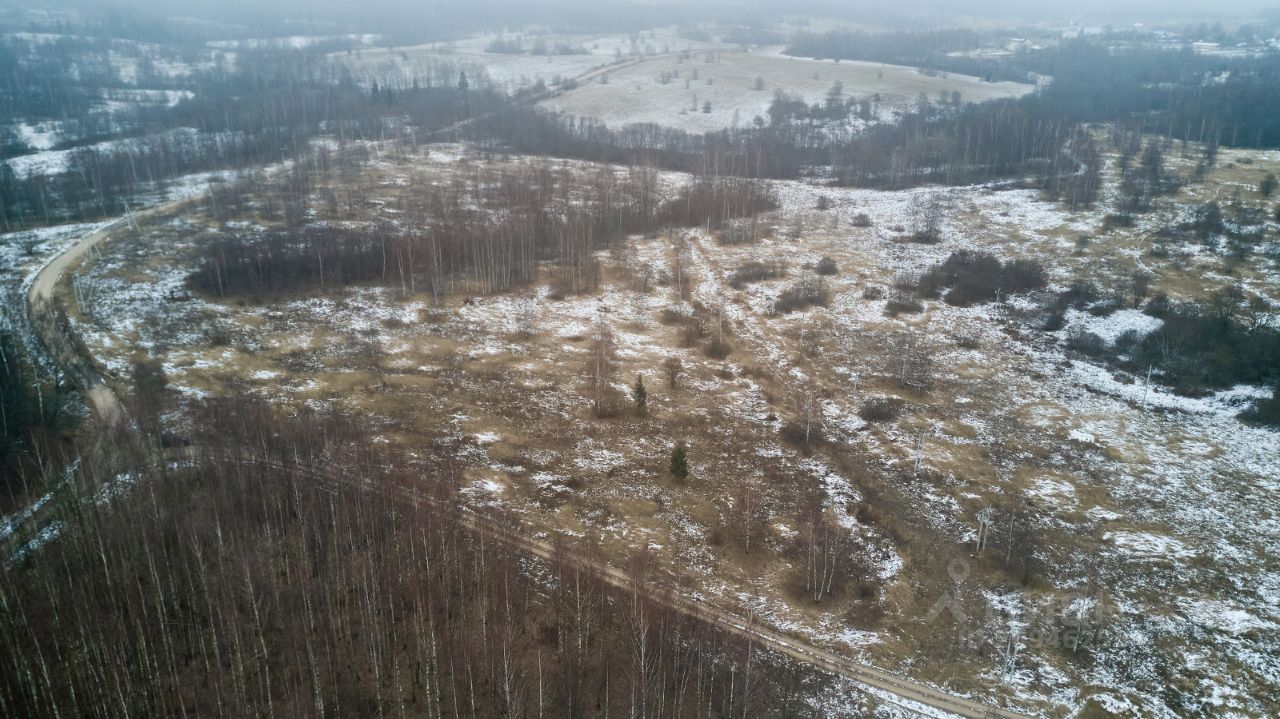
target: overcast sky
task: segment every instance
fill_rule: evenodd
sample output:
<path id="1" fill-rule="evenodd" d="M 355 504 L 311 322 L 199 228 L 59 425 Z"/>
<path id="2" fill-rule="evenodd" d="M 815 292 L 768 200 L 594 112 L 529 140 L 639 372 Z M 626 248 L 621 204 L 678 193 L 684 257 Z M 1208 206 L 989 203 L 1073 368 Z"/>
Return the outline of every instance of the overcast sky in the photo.
<path id="1" fill-rule="evenodd" d="M 1280 0 L 999 0 L 849 0 L 0 0 L 0 7 L 76 7 L 94 11 L 113 6 L 140 9 L 156 17 L 195 16 L 251 24 L 272 20 L 341 20 L 345 24 L 366 24 L 371 27 L 400 22 L 421 22 L 430 17 L 468 17 L 488 25 L 537 21 L 561 24 L 617 18 L 618 22 L 630 22 L 651 13 L 656 23 L 705 19 L 728 21 L 745 18 L 772 20 L 791 14 L 838 18 L 867 25 L 898 24 L 910 18 L 937 24 L 968 20 L 997 24 L 1024 21 L 1073 21 L 1088 25 L 1123 24 L 1142 21 L 1152 24 L 1249 19 L 1271 8 L 1273 18 L 1280 7 Z"/>

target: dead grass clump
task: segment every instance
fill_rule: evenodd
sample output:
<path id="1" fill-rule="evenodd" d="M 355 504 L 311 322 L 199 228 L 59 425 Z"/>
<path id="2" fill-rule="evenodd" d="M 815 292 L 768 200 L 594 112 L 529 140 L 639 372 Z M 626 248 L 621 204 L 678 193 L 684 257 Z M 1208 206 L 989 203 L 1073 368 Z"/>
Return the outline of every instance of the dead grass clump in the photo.
<path id="1" fill-rule="evenodd" d="M 384 328 L 391 330 L 396 330 L 408 328 L 410 325 L 400 317 L 396 316 L 392 316 L 383 319 L 381 323 Z"/>
<path id="2" fill-rule="evenodd" d="M 807 433 L 803 424 L 797 421 L 791 421 L 784 424 L 780 431 L 780 435 L 784 441 L 798 447 L 807 448 L 822 445 L 824 437 L 821 428 L 815 425 L 809 427 Z"/>
<path id="3" fill-rule="evenodd" d="M 729 284 L 735 289 L 742 289 L 751 283 L 781 278 L 785 273 L 785 268 L 781 263 L 777 262 L 766 263 L 758 261 L 749 261 L 740 266 L 730 275 Z"/>
<path id="4" fill-rule="evenodd" d="M 692 318 L 691 316 L 677 307 L 664 307 L 659 314 L 659 321 L 666 325 L 679 325 L 689 322 Z"/>
<path id="5" fill-rule="evenodd" d="M 885 315 L 891 317 L 895 317 L 903 313 L 917 314 L 923 311 L 924 307 L 920 300 L 910 296 L 896 295 L 887 302 L 885 308 Z"/>
<path id="6" fill-rule="evenodd" d="M 775 302 L 774 307 L 775 312 L 783 314 L 813 306 L 826 306 L 830 300 L 830 292 L 824 279 L 816 276 L 806 276 L 783 291 Z"/>
<path id="7" fill-rule="evenodd" d="M 710 358 L 720 360 L 727 358 L 733 351 L 733 346 L 722 338 L 717 338 L 710 341 L 704 348 L 704 353 Z"/>
<path id="8" fill-rule="evenodd" d="M 901 399 L 890 397 L 879 397 L 866 400 L 859 409 L 859 416 L 864 420 L 870 422 L 878 422 L 891 421 L 897 418 L 900 414 L 904 403 Z"/>

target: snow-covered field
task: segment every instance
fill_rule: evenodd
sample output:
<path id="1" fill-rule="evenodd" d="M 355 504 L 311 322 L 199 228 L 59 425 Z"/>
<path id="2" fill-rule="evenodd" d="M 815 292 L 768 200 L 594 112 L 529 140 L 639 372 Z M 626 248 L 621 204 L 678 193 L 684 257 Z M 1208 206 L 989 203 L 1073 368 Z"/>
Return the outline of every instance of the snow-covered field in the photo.
<path id="1" fill-rule="evenodd" d="M 42 149 L 33 153 L 14 157 L 4 161 L 13 171 L 17 178 L 24 179 L 36 176 L 60 175 L 66 171 L 69 158 L 75 153 L 84 149 L 89 149 L 99 152 L 108 152 L 127 149 L 131 144 L 145 143 L 148 138 L 138 139 L 131 138 L 105 141 L 79 148 L 60 150 Z M 166 139 L 170 141 L 180 141 L 194 136 L 197 132 L 194 128 L 177 128 L 151 137 Z"/>
<path id="2" fill-rule="evenodd" d="M 922 93 L 934 102 L 958 92 L 964 102 L 1019 96 L 1033 89 L 1031 85 L 1004 82 L 990 83 L 969 76 L 920 72 L 916 68 L 861 62 L 832 63 L 782 56 L 776 47 L 748 53 L 721 42 L 684 39 L 667 29 L 632 35 L 487 35 L 454 42 L 403 48 L 373 49 L 333 55 L 349 64 L 359 78 L 407 82 L 415 75 L 435 75 L 443 67 L 483 74 L 483 79 L 502 89 L 515 90 L 591 74 L 591 81 L 543 102 L 543 106 L 573 115 L 594 117 L 614 126 L 646 122 L 697 132 L 720 130 L 736 124 L 747 126 L 758 116 L 767 118 L 768 107 L 777 89 L 803 98 L 809 104 L 822 102 L 836 81 L 843 83 L 845 96 L 871 100 L 878 95 L 874 119 L 887 120 L 915 105 Z M 492 52 L 493 44 L 500 41 L 521 46 L 523 53 Z M 533 54 L 538 45 L 548 48 L 572 48 L 572 54 Z M 757 90 L 757 77 L 764 87 Z"/>
<path id="3" fill-rule="evenodd" d="M 599 79 L 541 103 L 547 107 L 576 116 L 596 117 L 613 126 L 644 122 L 696 132 L 716 131 L 736 125 L 746 127 L 758 117 L 768 120 L 768 108 L 777 90 L 803 99 L 808 104 L 822 103 L 836 82 L 843 84 L 843 99 L 851 98 L 873 100 L 877 120 L 886 120 L 914 106 L 922 93 L 932 102 L 957 91 L 964 102 L 1025 95 L 1033 87 L 1014 83 L 990 83 L 962 75 L 926 75 L 913 68 L 864 62 L 825 63 L 782 56 L 774 52 L 719 51 L 710 56 L 705 52 L 686 58 L 679 55 L 656 58 L 608 73 L 606 83 Z"/>
<path id="4" fill-rule="evenodd" d="M 532 86 L 540 81 L 549 85 L 558 78 L 571 79 L 611 64 L 664 53 L 722 48 L 719 43 L 690 40 L 678 37 L 671 29 L 634 34 L 488 34 L 451 42 L 399 48 L 365 50 L 353 56 L 342 52 L 333 56 L 348 63 L 357 76 L 370 79 L 410 77 L 417 71 L 429 72 L 443 63 L 482 72 L 487 81 L 502 89 L 513 90 Z M 487 51 L 498 40 L 520 45 L 524 52 L 518 54 Z M 539 43 L 553 52 L 559 45 L 573 52 L 565 53 L 533 54 Z"/>

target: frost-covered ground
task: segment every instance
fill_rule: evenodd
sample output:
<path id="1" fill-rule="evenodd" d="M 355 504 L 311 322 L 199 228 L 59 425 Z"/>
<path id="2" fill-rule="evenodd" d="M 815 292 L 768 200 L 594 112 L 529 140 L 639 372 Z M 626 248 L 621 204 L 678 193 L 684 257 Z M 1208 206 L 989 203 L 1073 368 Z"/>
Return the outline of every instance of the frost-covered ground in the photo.
<path id="1" fill-rule="evenodd" d="M 758 117 L 768 121 L 768 108 L 777 90 L 803 99 L 809 104 L 822 103 L 836 82 L 843 84 L 843 98 L 878 99 L 873 106 L 876 120 L 888 120 L 915 105 L 922 93 L 934 102 L 957 91 L 965 102 L 1023 95 L 1033 87 L 1014 83 L 989 83 L 963 75 L 927 75 L 908 67 L 870 63 L 821 63 L 782 56 L 774 52 L 715 51 L 656 58 L 620 69 L 578 88 L 541 103 L 545 106 L 577 116 L 595 117 L 613 126 L 645 122 L 696 132 L 717 131 L 734 125 L 747 127 Z"/>
<path id="2" fill-rule="evenodd" d="M 720 43 L 679 38 L 672 30 L 660 29 L 639 34 L 540 34 L 520 33 L 488 34 L 450 42 L 400 48 L 366 50 L 353 55 L 342 53 L 333 56 L 349 63 L 357 76 L 368 79 L 410 77 L 416 72 L 432 72 L 444 64 L 480 72 L 495 86 L 509 91 L 532 86 L 540 81 L 549 85 L 558 78 L 570 79 L 617 62 L 624 62 L 659 54 L 724 47 Z M 489 52 L 489 48 L 498 40 L 520 45 L 522 53 Z M 570 50 L 568 54 L 533 54 L 539 44 L 551 50 L 561 46 Z"/>
<path id="3" fill-rule="evenodd" d="M 63 251 L 81 237 L 102 227 L 109 222 L 79 223 L 46 227 L 0 235 L 0 304 L 3 308 L 0 318 L 0 328 L 14 331 L 25 340 L 36 358 L 41 355 L 30 331 L 26 309 L 26 294 L 37 273 L 50 259 Z"/>
<path id="4" fill-rule="evenodd" d="M 33 356 L 43 361 L 43 352 L 35 340 L 28 322 L 26 296 L 36 275 L 51 259 L 64 251 L 80 239 L 113 222 L 115 218 L 91 222 L 47 226 L 0 235 L 0 315 L 0 328 L 15 331 L 27 345 Z M 161 190 L 140 194 L 132 198 L 132 206 L 138 211 L 160 203 L 194 196 L 205 191 L 212 182 L 220 182 L 229 178 L 229 173 L 220 172 L 194 174 L 173 179 Z"/>
<path id="5" fill-rule="evenodd" d="M 30 154 L 11 159 L 9 163 L 20 177 L 47 167 L 53 172 L 60 171 L 66 151 L 49 152 L 59 147 L 68 148 L 108 136 L 145 129 L 124 124 L 138 108 L 170 107 L 193 97 L 196 88 L 192 78 L 197 72 L 234 67 L 235 53 L 221 48 L 210 47 L 204 50 L 131 40 L 46 33 L 19 32 L 0 35 L 0 42 L 22 62 L 30 55 L 46 63 L 49 54 L 57 53 L 58 62 L 66 64 L 72 77 L 94 78 L 89 90 L 95 95 L 86 117 L 83 113 L 66 117 L 15 117 L 7 108 L 0 115 L 16 138 L 27 147 Z"/>
<path id="6" fill-rule="evenodd" d="M 66 172 L 69 158 L 82 149 L 90 149 L 100 152 L 127 151 L 130 145 L 144 143 L 153 138 L 176 142 L 193 137 L 198 131 L 193 128 L 177 128 L 156 135 L 140 138 L 129 138 L 105 141 L 78 148 L 58 150 L 44 149 L 28 154 L 14 157 L 4 161 L 13 171 L 15 176 L 20 179 L 61 174 Z"/>
<path id="7" fill-rule="evenodd" d="M 415 77 L 431 77 L 442 72 L 452 73 L 452 77 L 444 78 L 444 82 L 457 82 L 457 72 L 465 72 L 473 85 L 489 84 L 503 90 L 512 91 L 531 87 L 538 83 L 551 84 L 557 80 L 576 77 L 612 62 L 612 58 L 590 54 L 533 56 L 487 53 L 481 48 L 451 50 L 435 46 L 421 48 L 364 50 L 358 56 L 348 59 L 355 75 L 367 84 L 376 81 L 382 83 L 408 81 Z"/>
<path id="8" fill-rule="evenodd" d="M 279 37 L 240 39 L 236 40 L 214 40 L 207 43 L 208 47 L 225 50 L 248 49 L 300 49 L 328 42 L 348 42 L 368 46 L 376 44 L 383 37 L 375 34 L 346 34 L 344 35 L 298 35 Z"/>
<path id="9" fill-rule="evenodd" d="M 139 239 L 114 243 L 85 273 L 96 299 L 79 319 L 90 343 L 117 374 L 138 349 L 158 355 L 183 401 L 244 386 L 284 406 L 338 407 L 369 417 L 385 440 L 430 463 L 442 452 L 464 460 L 463 496 L 475 506 L 502 506 L 543 532 L 595 537 L 613 557 L 647 546 L 674 571 L 687 591 L 875 663 L 987 697 L 1014 692 L 1027 707 L 1069 716 L 1087 707 L 1144 716 L 1268 715 L 1280 680 L 1280 522 L 1280 434 L 1240 423 L 1235 414 L 1266 390 L 1243 386 L 1194 400 L 1086 361 L 1066 348 L 1072 335 L 1088 331 L 1105 341 L 1158 330 L 1160 321 L 1129 308 L 1099 315 L 1069 311 L 1063 329 L 1043 333 L 1026 321 L 1032 297 L 962 309 L 928 300 L 922 313 L 886 316 L 886 299 L 898 277 L 916 275 L 960 248 L 1043 261 L 1058 289 L 1083 276 L 1107 286 L 1141 262 L 1173 293 L 1185 292 L 1187 270 L 1146 255 L 1142 229 L 1101 233 L 1102 208 L 1073 213 L 1026 190 L 995 192 L 979 187 L 883 192 L 780 182 L 772 232 L 757 245 L 726 247 L 703 230 L 680 231 L 675 237 L 631 238 L 625 250 L 599 256 L 604 272 L 598 292 L 554 300 L 546 280 L 500 295 L 432 301 L 391 287 L 358 287 L 246 306 L 193 297 L 183 287 L 192 248 L 214 232 L 255 231 L 256 219 L 217 225 L 198 215 L 167 219 Z M 812 604 L 797 588 L 795 487 L 819 486 L 827 516 L 847 533 L 872 595 Z M 620 393 L 640 375 L 649 389 L 649 415 L 593 420 L 582 374 L 593 334 L 603 321 L 618 343 Z M 1000 526 L 996 552 L 970 558 L 978 517 L 1023 501 L 1035 531 L 1035 578 L 1026 585 L 1002 567 Z M 405 164 L 378 163 L 365 180 L 378 188 L 373 206 L 393 209 L 423 171 L 439 178 L 476 157 L 452 145 Z M 772 303 L 824 255 L 837 263 L 828 307 L 777 315 Z M 722 362 L 684 345 L 663 314 L 695 314 L 722 322 L 734 351 Z M 817 390 L 828 445 L 806 454 L 779 436 L 805 393 Z M 754 491 L 772 511 L 755 555 L 726 539 L 726 519 Z M 949 216 L 937 247 L 905 243 L 921 195 L 942 195 Z M 956 591 L 972 610 L 974 625 L 958 640 L 926 617 L 943 591 Z M 688 301 L 659 279 L 646 291 L 633 283 L 637 267 L 665 272 L 682 248 L 694 284 Z M 934 380 L 926 391 L 901 386 L 901 357 L 914 346 L 931 350 Z M 746 260 L 782 261 L 787 276 L 734 290 L 728 276 Z M 690 442 L 693 477 L 684 485 L 665 478 L 665 460 L 676 437 Z M 870 422 L 858 416 L 865 399 L 894 396 L 905 404 L 898 418 Z M 678 393 L 667 389 L 659 365 L 678 356 L 687 367 Z M 964 570 L 934 577 L 929 553 L 960 558 Z M 686 177 L 664 173 L 661 184 L 673 191 Z M 849 708 L 838 687 L 822 701 Z"/>
<path id="10" fill-rule="evenodd" d="M 1151 716 L 1265 711 L 1275 708 L 1265 696 L 1278 677 L 1276 585 L 1280 530 L 1273 513 L 1280 489 L 1280 434 L 1242 424 L 1235 415 L 1270 389 L 1242 386 L 1200 399 L 1188 399 L 1067 356 L 1061 344 L 1074 327 L 1112 341 L 1127 330 L 1142 334 L 1158 329 L 1160 321 L 1129 309 L 1102 317 L 1069 313 L 1067 328 L 1049 337 L 1010 333 L 1000 311 L 951 308 L 938 304 L 912 323 L 939 346 L 934 366 L 957 368 L 956 387 L 945 392 L 954 409 L 929 407 L 932 440 L 924 443 L 923 464 L 960 482 L 958 516 L 938 518 L 968 525 L 983 506 L 1012 491 L 1033 494 L 1046 523 L 1082 537 L 1070 551 L 1046 547 L 1046 563 L 1056 590 L 1108 594 L 1116 606 L 1111 644 L 1095 648 L 1096 662 L 1075 676 L 1065 668 L 1038 662 L 1024 651 L 1019 662 L 1031 668 L 1024 691 L 1075 703 L 1089 692 L 1076 692 L 1082 678 L 1114 707 L 1129 702 Z M 1054 258 L 1063 241 L 1091 223 L 1019 191 L 994 194 L 962 190 L 949 193 L 956 209 L 972 203 L 980 217 L 953 222 L 940 249 L 897 245 L 866 237 L 850 260 L 893 272 L 914 272 L 960 247 L 980 247 L 1007 256 Z M 1027 445 L 1011 478 L 995 466 L 996 494 L 985 478 L 963 475 L 973 468 L 955 460 L 953 447 L 976 442 L 993 458 L 1007 444 Z M 904 202 L 879 193 L 838 193 L 870 216 L 877 227 L 905 224 Z M 855 331 L 884 320 L 876 304 L 837 290 L 832 304 Z M 1194 687 L 1183 693 L 1169 693 L 1160 672 L 1171 669 Z M 979 338 L 980 352 L 945 345 L 956 336 Z M 787 202 L 798 209 L 810 204 L 814 194 L 796 187 L 798 197 Z M 1225 612 L 1206 622 L 1204 602 Z M 1049 267 L 1074 273 L 1071 257 Z M 1027 592 L 1032 603 L 1050 600 L 1046 592 Z M 938 421 L 958 422 L 968 429 L 960 432 Z M 892 462 L 893 449 L 881 448 Z"/>

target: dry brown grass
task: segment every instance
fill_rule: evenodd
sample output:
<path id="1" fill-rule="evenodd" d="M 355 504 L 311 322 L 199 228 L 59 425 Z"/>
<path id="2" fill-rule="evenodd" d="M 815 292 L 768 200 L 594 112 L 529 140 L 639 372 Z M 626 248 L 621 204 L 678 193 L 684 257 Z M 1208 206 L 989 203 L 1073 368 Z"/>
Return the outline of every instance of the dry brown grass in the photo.
<path id="1" fill-rule="evenodd" d="M 891 661 L 911 654 L 936 661 L 939 677 L 964 673 L 918 632 L 919 604 L 947 587 L 946 561 L 969 553 L 955 538 L 979 511 L 1052 482 L 1071 487 L 1069 501 L 1036 500 L 1055 524 L 1044 541 L 1062 555 L 1097 551 L 1097 534 L 1070 530 L 1087 524 L 1086 511 L 1118 509 L 1105 483 L 1079 460 L 1091 451 L 1127 467 L 1149 460 L 1140 441 L 1118 433 L 1087 449 L 1072 444 L 1070 431 L 1096 419 L 1034 393 L 1046 379 L 1023 343 L 985 317 L 957 318 L 956 311 L 930 302 L 918 316 L 841 318 L 845 305 L 775 317 L 755 292 L 777 289 L 789 280 L 777 280 L 732 293 L 724 282 L 728 272 L 753 256 L 795 261 L 795 254 L 832 257 L 840 268 L 832 289 L 865 304 L 864 287 L 891 285 L 898 260 L 870 228 L 833 227 L 830 217 L 807 209 L 774 219 L 780 228 L 799 218 L 805 228 L 798 241 L 724 248 L 704 237 L 692 302 L 682 304 L 678 288 L 654 282 L 648 294 L 639 293 L 617 257 L 602 257 L 604 293 L 539 302 L 544 316 L 528 338 L 499 325 L 498 297 L 467 304 L 466 286 L 431 308 L 424 298 L 381 297 L 378 304 L 413 312 L 414 321 L 379 321 L 369 338 L 322 316 L 273 316 L 256 307 L 231 307 L 235 329 L 259 340 L 261 352 L 234 351 L 229 361 L 214 347 L 180 347 L 173 354 L 182 384 L 214 394 L 245 383 L 291 408 L 309 403 L 331 404 L 376 423 L 386 441 L 428 464 L 441 458 L 435 443 L 450 438 L 468 441 L 464 485 L 488 479 L 503 491 L 479 500 L 504 502 L 536 531 L 586 534 L 610 556 L 622 558 L 651 543 L 659 569 L 692 591 L 754 592 L 787 604 L 791 617 L 817 626 L 834 618 L 856 628 L 881 630 L 872 655 Z M 850 512 L 873 541 L 885 540 L 904 564 L 888 582 L 853 582 L 817 606 L 797 592 L 791 541 L 774 524 L 796 527 L 796 502 L 809 462 L 825 462 L 860 495 Z M 1115 231 L 1079 251 L 1067 226 L 1031 233 L 990 223 L 987 214 L 963 203 L 954 220 L 978 245 L 1008 257 L 1033 257 L 1066 273 L 1111 280 L 1124 273 L 1150 244 L 1139 232 Z M 603 315 L 626 340 L 617 382 L 628 385 L 642 372 L 649 394 L 647 416 L 627 410 L 603 421 L 591 416 L 583 370 L 593 320 Z M 778 429 L 798 415 L 797 397 L 805 382 L 850 419 L 868 397 L 900 399 L 901 413 L 855 430 L 829 426 L 830 441 L 804 455 L 778 444 Z M 761 477 L 773 519 L 757 550 L 746 554 L 725 532 L 727 502 L 744 476 Z M 903 337 L 930 337 L 941 363 L 928 389 L 904 389 L 896 373 Z M 680 305 L 706 323 L 719 303 L 728 307 L 727 341 L 734 349 L 726 359 L 705 354 L 706 334 L 686 343 L 684 318 L 663 310 Z M 690 444 L 691 477 L 678 483 L 665 471 L 671 445 L 679 439 Z M 676 242 L 666 237 L 636 243 L 660 272 L 669 269 Z M 1188 293 L 1195 273 L 1158 265 L 1161 289 Z M 995 587 L 1014 580 L 996 562 L 978 562 L 974 579 Z M 673 354 L 685 363 L 680 390 L 669 390 L 660 363 Z M 531 298 L 552 280 L 549 272 L 511 294 Z M 184 261 L 182 253 L 155 253 L 148 271 Z M 390 203 L 418 190 L 377 184 Z M 564 491 L 547 490 L 533 479 L 540 473 L 557 476 Z M 383 167 L 360 180 L 376 184 L 398 169 Z M 921 473 L 914 473 L 916 436 L 924 435 Z M 374 353 L 349 353 L 354 338 L 374 344 Z M 1052 580 L 1036 579 L 1028 592 L 1052 593 Z M 359 298 L 352 297 L 342 318 L 360 315 Z M 421 187 L 446 176 L 434 169 L 416 183 Z M 317 369 L 298 369 L 299 350 L 315 362 Z M 973 348 L 952 341 L 962 334 L 981 338 Z M 280 372 L 273 379 L 248 379 L 256 372 Z M 857 334 L 848 344 L 840 334 L 851 325 Z M 491 433 L 478 453 L 472 440 Z M 1210 179 L 1228 181 L 1236 167 Z"/>

